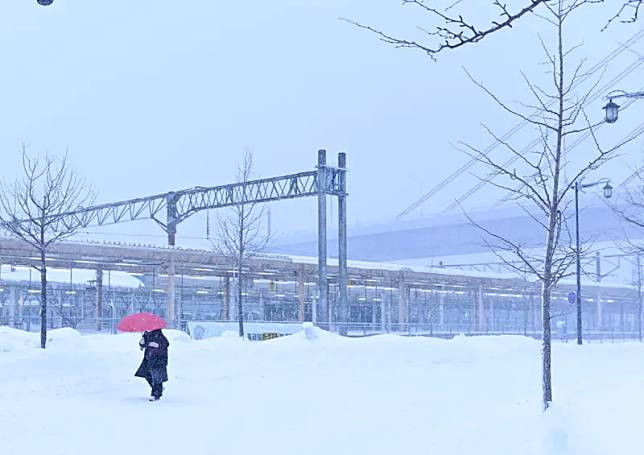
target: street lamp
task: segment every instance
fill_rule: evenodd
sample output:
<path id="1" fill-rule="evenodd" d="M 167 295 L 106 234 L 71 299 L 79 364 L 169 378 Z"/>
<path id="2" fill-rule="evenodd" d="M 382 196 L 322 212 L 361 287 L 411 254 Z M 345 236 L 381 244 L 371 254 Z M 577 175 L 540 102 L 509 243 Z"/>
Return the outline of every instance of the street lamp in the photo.
<path id="1" fill-rule="evenodd" d="M 603 188 L 602 188 L 604 196 L 605 199 L 609 199 L 612 197 L 613 193 L 613 187 L 611 186 L 609 181 L 608 180 Z"/>
<path id="2" fill-rule="evenodd" d="M 604 199 L 610 199 L 613 194 L 613 188 L 610 184 L 610 180 L 605 178 L 592 183 L 583 184 L 579 180 L 575 181 L 575 209 L 576 231 L 576 288 L 577 286 L 576 299 L 577 327 L 577 344 L 582 345 L 582 311 L 581 288 L 581 271 L 580 248 L 579 221 L 579 205 L 578 201 L 579 197 L 579 192 L 589 188 L 604 184 L 602 188 Z"/>
<path id="3" fill-rule="evenodd" d="M 610 124 L 615 123 L 618 119 L 619 107 L 621 107 L 614 102 L 610 97 L 609 101 L 603 108 L 605 111 L 605 118 L 606 122 Z"/>
<path id="4" fill-rule="evenodd" d="M 40 5 L 44 6 L 48 6 L 52 4 L 53 2 L 53 0 L 37 0 L 37 3 Z"/>
<path id="5" fill-rule="evenodd" d="M 607 95 L 608 102 L 603 108 L 605 111 L 605 121 L 610 124 L 615 123 L 618 119 L 619 110 L 620 106 L 613 101 L 616 98 L 644 98 L 644 92 L 638 92 L 630 93 L 619 90 L 616 90 Z"/>

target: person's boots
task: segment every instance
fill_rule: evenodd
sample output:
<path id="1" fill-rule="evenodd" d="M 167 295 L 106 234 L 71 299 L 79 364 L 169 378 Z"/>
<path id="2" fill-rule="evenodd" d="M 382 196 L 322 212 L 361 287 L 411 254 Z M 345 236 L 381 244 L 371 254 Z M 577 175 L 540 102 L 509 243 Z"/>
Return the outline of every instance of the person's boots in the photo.
<path id="1" fill-rule="evenodd" d="M 151 401 L 157 401 L 161 398 L 162 394 L 163 388 L 162 384 L 155 384 L 152 388 L 152 396 L 150 400 Z"/>

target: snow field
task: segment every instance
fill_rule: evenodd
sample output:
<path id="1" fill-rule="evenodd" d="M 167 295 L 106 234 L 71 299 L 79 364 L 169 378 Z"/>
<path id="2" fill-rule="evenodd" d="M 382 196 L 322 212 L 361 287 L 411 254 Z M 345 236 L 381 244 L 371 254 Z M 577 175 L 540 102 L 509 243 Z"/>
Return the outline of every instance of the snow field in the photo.
<path id="1" fill-rule="evenodd" d="M 230 335 L 195 342 L 179 331 L 165 331 L 171 343 L 169 374 L 165 395 L 159 403 L 147 403 L 149 388 L 143 380 L 132 377 L 141 359 L 137 334 L 81 336 L 71 329 L 52 330 L 47 351 L 38 349 L 38 335 L 0 327 L 0 443 L 2 453 L 64 455 L 87 454 L 319 454 L 462 454 L 491 455 L 540 454 L 591 455 L 639 452 L 640 413 L 644 406 L 644 346 L 636 343 L 577 346 L 558 344 L 553 349 L 554 408 L 546 416 L 540 412 L 540 342 L 520 337 L 457 337 L 452 340 L 400 337 L 389 335 L 350 340 L 307 326 L 301 333 L 265 342 L 247 342 Z"/>

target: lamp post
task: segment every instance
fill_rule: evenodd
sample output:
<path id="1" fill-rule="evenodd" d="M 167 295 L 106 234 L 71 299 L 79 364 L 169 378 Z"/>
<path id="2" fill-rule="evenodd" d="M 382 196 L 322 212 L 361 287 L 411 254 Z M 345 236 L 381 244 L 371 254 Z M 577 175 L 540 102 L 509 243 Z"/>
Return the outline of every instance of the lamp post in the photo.
<path id="1" fill-rule="evenodd" d="M 619 98 L 644 98 L 644 92 L 636 92 L 630 93 L 619 90 L 618 91 L 614 91 L 607 95 L 608 102 L 603 108 L 605 111 L 605 121 L 610 124 L 615 123 L 618 119 L 619 110 L 620 106 L 613 101 L 614 99 Z"/>
<path id="2" fill-rule="evenodd" d="M 577 344 L 580 345 L 583 343 L 582 336 L 582 311 L 581 288 L 581 269 L 579 223 L 579 191 L 589 188 L 604 184 L 602 189 L 604 198 L 607 199 L 611 198 L 613 193 L 613 188 L 610 184 L 610 180 L 606 179 L 602 179 L 596 182 L 584 184 L 579 181 L 575 181 L 575 213 L 576 235 L 576 285 L 577 289 L 576 296 L 577 335 Z"/>

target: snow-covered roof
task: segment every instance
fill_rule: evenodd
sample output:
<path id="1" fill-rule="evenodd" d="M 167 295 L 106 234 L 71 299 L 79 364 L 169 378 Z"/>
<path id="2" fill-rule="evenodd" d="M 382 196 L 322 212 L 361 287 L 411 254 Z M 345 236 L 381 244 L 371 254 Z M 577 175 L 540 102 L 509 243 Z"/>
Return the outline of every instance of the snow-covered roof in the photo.
<path id="1" fill-rule="evenodd" d="M 97 278 L 95 270 L 81 269 L 73 269 L 47 268 L 47 275 L 48 281 L 52 283 L 62 283 L 76 285 L 86 285 Z M 38 272 L 32 268 L 24 266 L 12 266 L 7 264 L 0 266 L 0 282 L 19 282 L 23 283 L 27 282 L 38 283 L 40 279 Z M 141 280 L 125 272 L 113 271 L 105 271 L 103 275 L 103 280 L 104 286 L 135 289 L 143 286 Z"/>

